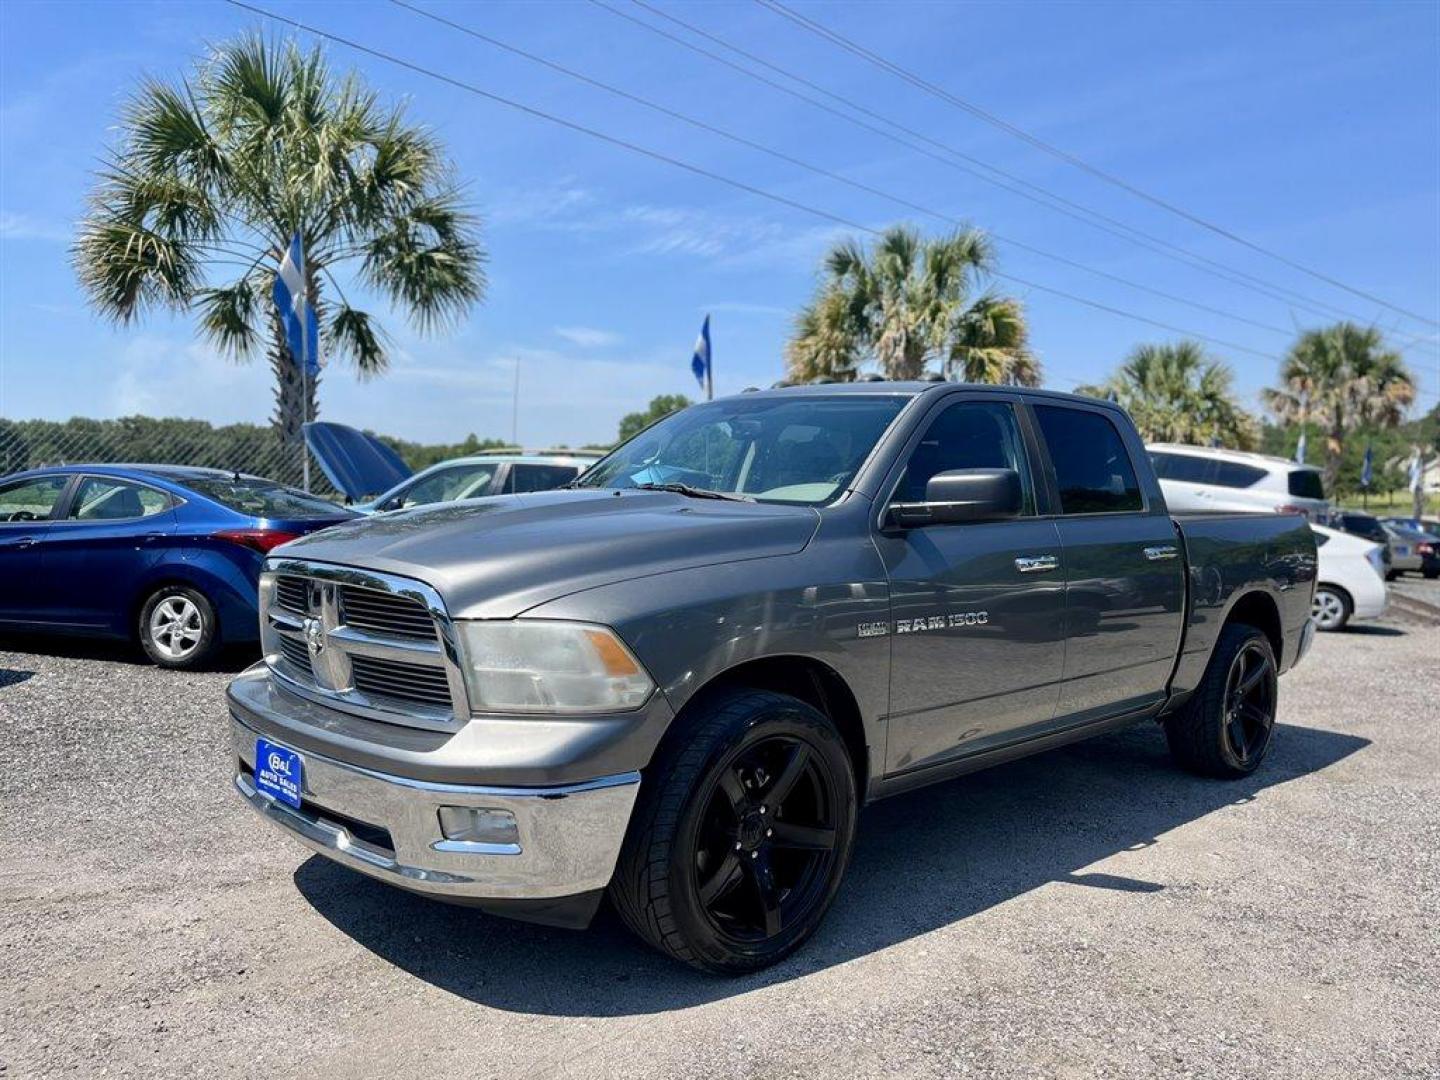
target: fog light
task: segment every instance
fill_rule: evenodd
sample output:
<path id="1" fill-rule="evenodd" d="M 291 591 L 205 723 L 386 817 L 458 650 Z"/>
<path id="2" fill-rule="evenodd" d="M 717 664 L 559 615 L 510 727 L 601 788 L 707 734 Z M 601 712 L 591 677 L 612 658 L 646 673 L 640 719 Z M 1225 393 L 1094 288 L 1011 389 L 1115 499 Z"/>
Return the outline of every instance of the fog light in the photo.
<path id="1" fill-rule="evenodd" d="M 504 845 L 518 845 L 519 839 L 517 822 L 511 812 L 503 809 L 443 806 L 439 810 L 439 821 L 443 835 L 447 840 Z"/>

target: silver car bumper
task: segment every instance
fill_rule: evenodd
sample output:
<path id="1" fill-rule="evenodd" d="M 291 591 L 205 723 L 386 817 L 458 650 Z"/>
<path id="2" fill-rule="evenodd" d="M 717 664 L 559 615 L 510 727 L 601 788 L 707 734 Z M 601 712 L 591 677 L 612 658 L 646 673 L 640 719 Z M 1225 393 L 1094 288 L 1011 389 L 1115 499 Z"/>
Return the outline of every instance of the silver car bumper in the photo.
<path id="1" fill-rule="evenodd" d="M 238 793 L 255 811 L 312 850 L 350 868 L 408 890 L 463 901 L 527 901 L 566 897 L 603 889 L 610 880 L 638 790 L 640 774 L 632 772 L 576 784 L 546 788 L 473 786 L 427 782 L 380 773 L 298 749 L 303 762 L 302 805 L 298 810 L 257 790 L 253 781 L 257 733 L 232 713 L 230 718 L 233 747 L 241 765 L 233 782 Z M 440 828 L 440 807 L 480 807 L 512 813 L 519 833 L 515 843 L 495 844 L 446 839 Z"/>

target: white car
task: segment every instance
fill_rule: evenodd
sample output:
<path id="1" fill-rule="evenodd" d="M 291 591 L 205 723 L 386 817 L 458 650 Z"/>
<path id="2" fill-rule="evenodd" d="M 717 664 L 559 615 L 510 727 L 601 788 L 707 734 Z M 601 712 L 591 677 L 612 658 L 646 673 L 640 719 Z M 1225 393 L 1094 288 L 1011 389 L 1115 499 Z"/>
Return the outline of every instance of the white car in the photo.
<path id="1" fill-rule="evenodd" d="M 1312 521 L 1325 520 L 1330 506 L 1325 492 L 1320 469 L 1283 458 L 1235 450 L 1175 444 L 1151 444 L 1147 446 L 1169 508 L 1175 511 L 1283 512 L 1302 513 Z"/>
<path id="2" fill-rule="evenodd" d="M 1384 613 L 1388 599 L 1382 546 L 1353 535 L 1311 523 L 1316 538 L 1318 557 L 1317 579 L 1312 608 L 1312 615 L 1319 630 L 1340 630 L 1352 619 L 1376 618 Z"/>

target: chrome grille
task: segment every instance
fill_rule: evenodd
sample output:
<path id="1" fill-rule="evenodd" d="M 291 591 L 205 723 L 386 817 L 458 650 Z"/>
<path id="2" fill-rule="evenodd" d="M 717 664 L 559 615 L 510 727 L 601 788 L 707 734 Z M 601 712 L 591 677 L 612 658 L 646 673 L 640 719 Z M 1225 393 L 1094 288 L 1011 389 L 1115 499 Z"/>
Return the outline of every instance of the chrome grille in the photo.
<path id="1" fill-rule="evenodd" d="M 351 659 L 355 687 L 369 694 L 434 706 L 449 707 L 450 693 L 447 677 L 441 669 L 423 667 L 364 656 L 356 656 Z"/>
<path id="2" fill-rule="evenodd" d="M 418 601 L 368 589 L 343 585 L 339 588 L 341 620 L 347 626 L 373 633 L 412 638 L 434 640 L 436 632 L 434 622 L 428 610 Z"/>
<path id="3" fill-rule="evenodd" d="M 308 678 L 313 675 L 308 649 L 304 642 L 288 635 L 280 635 L 279 640 L 280 654 L 286 662 L 300 674 Z"/>
<path id="4" fill-rule="evenodd" d="M 260 589 L 262 644 L 274 677 L 291 690 L 328 705 L 379 720 L 425 728 L 451 730 L 468 719 L 468 704 L 452 625 L 437 593 L 423 583 L 391 575 L 293 559 L 274 559 L 267 562 Z"/>
<path id="5" fill-rule="evenodd" d="M 309 584 L 306 579 L 287 575 L 279 577 L 276 582 L 275 602 L 278 607 L 303 616 L 308 614 L 308 602 Z"/>

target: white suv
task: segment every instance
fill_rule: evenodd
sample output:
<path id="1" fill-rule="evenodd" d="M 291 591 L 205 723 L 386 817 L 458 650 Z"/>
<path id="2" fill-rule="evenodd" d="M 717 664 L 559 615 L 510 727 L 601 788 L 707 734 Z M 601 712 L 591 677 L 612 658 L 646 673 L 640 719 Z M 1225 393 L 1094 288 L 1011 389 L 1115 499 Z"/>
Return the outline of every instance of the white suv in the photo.
<path id="1" fill-rule="evenodd" d="M 1302 513 L 1312 521 L 1324 521 L 1330 511 L 1319 468 L 1299 464 L 1284 458 L 1233 450 L 1174 444 L 1151 444 L 1147 446 L 1169 508 L 1174 511 L 1224 511 Z"/>

